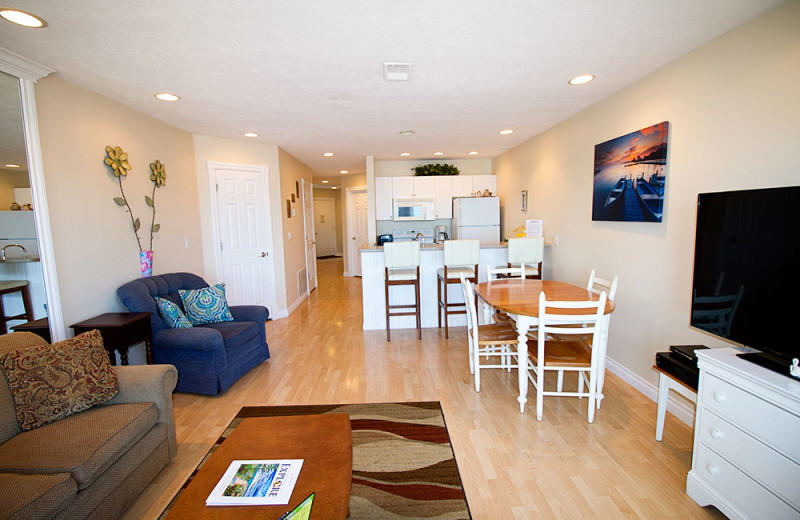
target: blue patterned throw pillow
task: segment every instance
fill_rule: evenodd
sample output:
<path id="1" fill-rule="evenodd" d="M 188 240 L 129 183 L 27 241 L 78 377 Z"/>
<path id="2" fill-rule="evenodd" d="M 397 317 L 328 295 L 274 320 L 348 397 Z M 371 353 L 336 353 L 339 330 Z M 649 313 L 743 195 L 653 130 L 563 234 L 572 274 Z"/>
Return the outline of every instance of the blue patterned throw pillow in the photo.
<path id="1" fill-rule="evenodd" d="M 166 323 L 169 328 L 191 328 L 192 324 L 177 305 L 171 301 L 160 297 L 155 298 L 159 313 Z"/>
<path id="2" fill-rule="evenodd" d="M 225 321 L 233 321 L 225 296 L 225 285 L 222 283 L 213 286 L 195 290 L 179 290 L 178 292 L 182 300 L 186 315 L 191 323 L 195 325 Z"/>

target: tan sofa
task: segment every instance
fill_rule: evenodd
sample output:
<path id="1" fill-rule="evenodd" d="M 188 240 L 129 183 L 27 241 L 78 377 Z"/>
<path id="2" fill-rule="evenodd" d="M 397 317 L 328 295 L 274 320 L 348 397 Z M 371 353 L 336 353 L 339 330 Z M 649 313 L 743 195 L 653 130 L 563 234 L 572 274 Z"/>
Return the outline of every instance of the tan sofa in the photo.
<path id="1" fill-rule="evenodd" d="M 0 518 L 28 519 L 45 518 L 73 519 L 80 518 L 118 518 L 175 454 L 177 449 L 173 416 L 172 393 L 177 381 L 177 370 L 171 365 L 113 367 L 119 382 L 119 393 L 105 403 L 54 422 L 26 431 L 20 429 L 17 422 L 14 400 L 4 372 L 0 369 Z M 29 346 L 47 344 L 45 340 L 31 333 L 17 332 L 0 337 L 0 354 Z"/>

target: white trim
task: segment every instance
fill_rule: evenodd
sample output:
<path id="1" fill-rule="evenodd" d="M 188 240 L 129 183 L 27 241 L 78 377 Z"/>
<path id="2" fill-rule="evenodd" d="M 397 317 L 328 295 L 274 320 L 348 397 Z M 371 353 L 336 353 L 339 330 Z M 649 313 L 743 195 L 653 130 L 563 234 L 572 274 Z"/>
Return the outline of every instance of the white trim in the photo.
<path id="1" fill-rule="evenodd" d="M 304 241 L 303 248 L 305 260 L 306 272 L 306 296 L 310 295 L 310 293 L 318 287 L 318 275 L 316 265 L 313 266 L 315 272 L 314 277 L 314 288 L 311 287 L 309 274 L 310 270 L 308 259 L 308 252 L 307 248 L 309 232 L 309 223 L 306 217 L 306 209 L 305 204 L 306 188 L 310 183 L 312 196 L 311 207 L 312 218 L 310 224 L 311 229 L 310 234 L 312 237 L 313 255 L 316 260 L 316 249 L 315 222 L 314 217 L 315 211 L 313 195 L 313 184 L 308 181 L 304 178 L 301 178 L 301 204 L 303 213 L 304 235 Z M 293 308 L 288 310 L 290 314 Z"/>
<path id="2" fill-rule="evenodd" d="M 607 367 L 609 371 L 613 373 L 655 402 L 657 402 L 658 388 L 655 384 L 650 383 L 611 358 L 607 358 Z M 667 410 L 680 420 L 691 427 L 694 427 L 695 409 L 693 405 L 689 405 L 687 400 L 675 398 L 676 393 L 671 393 Z M 656 418 L 654 415 L 654 428 Z"/>
<path id="3" fill-rule="evenodd" d="M 40 258 L 45 286 L 48 318 L 52 341 L 66 340 L 66 332 L 56 266 L 46 189 L 36 106 L 34 84 L 39 79 L 55 71 L 40 65 L 6 49 L 0 47 L 0 71 L 17 77 L 19 82 L 24 134 L 28 165 L 28 175 L 30 180 Z"/>
<path id="4" fill-rule="evenodd" d="M 67 338 L 61 301 L 52 236 L 40 141 L 33 80 L 20 79 L 20 89 L 28 162 L 28 166 L 41 264 L 44 276 L 48 318 L 52 341 L 60 341 Z"/>
<path id="5" fill-rule="evenodd" d="M 207 160 L 207 171 L 210 206 L 210 211 L 212 222 L 212 247 L 214 267 L 215 282 L 223 281 L 224 277 L 220 247 L 220 237 L 217 189 L 217 169 L 232 170 L 260 174 L 263 178 L 265 218 L 265 230 L 268 250 L 270 255 L 267 272 L 270 277 L 268 292 L 268 297 L 270 301 L 269 309 L 278 309 L 277 300 L 275 262 L 275 251 L 272 232 L 271 203 L 269 181 L 269 165 L 248 165 L 220 162 Z M 282 312 L 271 313 L 271 318 L 280 319 Z"/>
<path id="6" fill-rule="evenodd" d="M 4 48 L 0 47 L 0 71 L 17 77 L 22 80 L 27 80 L 35 83 L 39 79 L 56 71 L 34 62 L 23 57 Z"/>
<path id="7" fill-rule="evenodd" d="M 287 317 L 304 301 L 309 297 L 309 293 L 305 293 L 300 295 L 291 305 L 289 305 L 288 309 L 284 311 L 285 315 L 278 316 L 278 318 Z"/>

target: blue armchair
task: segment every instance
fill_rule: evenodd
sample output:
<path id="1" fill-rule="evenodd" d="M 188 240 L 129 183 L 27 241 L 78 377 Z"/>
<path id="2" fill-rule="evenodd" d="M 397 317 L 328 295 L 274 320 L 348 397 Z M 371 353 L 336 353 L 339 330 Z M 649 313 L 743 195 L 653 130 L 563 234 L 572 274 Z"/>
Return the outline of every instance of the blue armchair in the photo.
<path id="1" fill-rule="evenodd" d="M 237 380 L 252 368 L 271 357 L 266 341 L 265 323 L 270 314 L 266 307 L 255 305 L 229 306 L 235 321 L 204 324 L 192 328 L 170 329 L 158 313 L 155 300 L 156 296 L 170 300 L 183 309 L 178 290 L 198 289 L 210 286 L 202 277 L 189 273 L 172 273 L 133 280 L 120 287 L 117 293 L 123 304 L 132 312 L 151 312 L 152 337 L 151 342 L 153 362 L 160 364 L 173 364 L 177 369 L 179 374 L 176 391 L 213 395 L 224 392 Z"/>

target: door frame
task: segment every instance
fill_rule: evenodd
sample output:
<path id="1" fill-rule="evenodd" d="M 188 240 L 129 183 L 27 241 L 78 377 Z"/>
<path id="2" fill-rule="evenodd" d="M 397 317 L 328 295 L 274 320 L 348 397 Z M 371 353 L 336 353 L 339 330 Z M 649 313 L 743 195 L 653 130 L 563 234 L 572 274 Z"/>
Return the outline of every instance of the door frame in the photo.
<path id="1" fill-rule="evenodd" d="M 347 264 L 344 270 L 344 276 L 352 277 L 357 276 L 353 273 L 352 266 L 353 258 L 351 258 L 351 248 L 350 244 L 351 240 L 346 237 L 350 237 L 354 234 L 353 223 L 354 219 L 352 213 L 352 197 L 355 192 L 364 192 L 368 194 L 367 186 L 360 186 L 356 187 L 349 187 L 345 188 L 344 212 L 347 218 L 345 242 L 347 245 L 343 246 L 347 252 Z"/>
<path id="2" fill-rule="evenodd" d="M 305 241 L 304 246 L 304 252 L 306 269 L 307 287 L 306 296 L 310 295 L 312 291 L 316 289 L 318 285 L 318 275 L 316 267 L 316 247 L 314 214 L 313 183 L 311 183 L 304 178 L 301 178 L 301 191 L 303 215 Z M 310 270 L 307 247 L 308 240 L 307 236 L 311 236 L 314 250 L 314 285 L 312 289 L 309 275 Z M 311 188 L 312 197 L 311 201 L 311 218 L 309 223 L 306 213 L 305 208 L 306 201 L 305 198 L 307 186 Z M 309 224 L 310 226 L 310 234 L 309 231 Z"/>
<path id="3" fill-rule="evenodd" d="M 270 210 L 269 169 L 269 165 L 247 165 L 206 160 L 209 195 L 212 239 L 213 268 L 217 282 L 224 281 L 224 276 L 220 241 L 221 235 L 219 217 L 217 192 L 218 188 L 217 175 L 217 170 L 233 170 L 258 174 L 262 180 L 263 192 L 263 197 L 261 202 L 264 206 L 265 221 L 265 237 L 268 254 L 268 265 L 266 271 L 269 278 L 269 287 L 267 293 L 269 301 L 267 305 L 268 309 L 277 309 L 277 298 L 275 268 L 274 251 Z"/>

